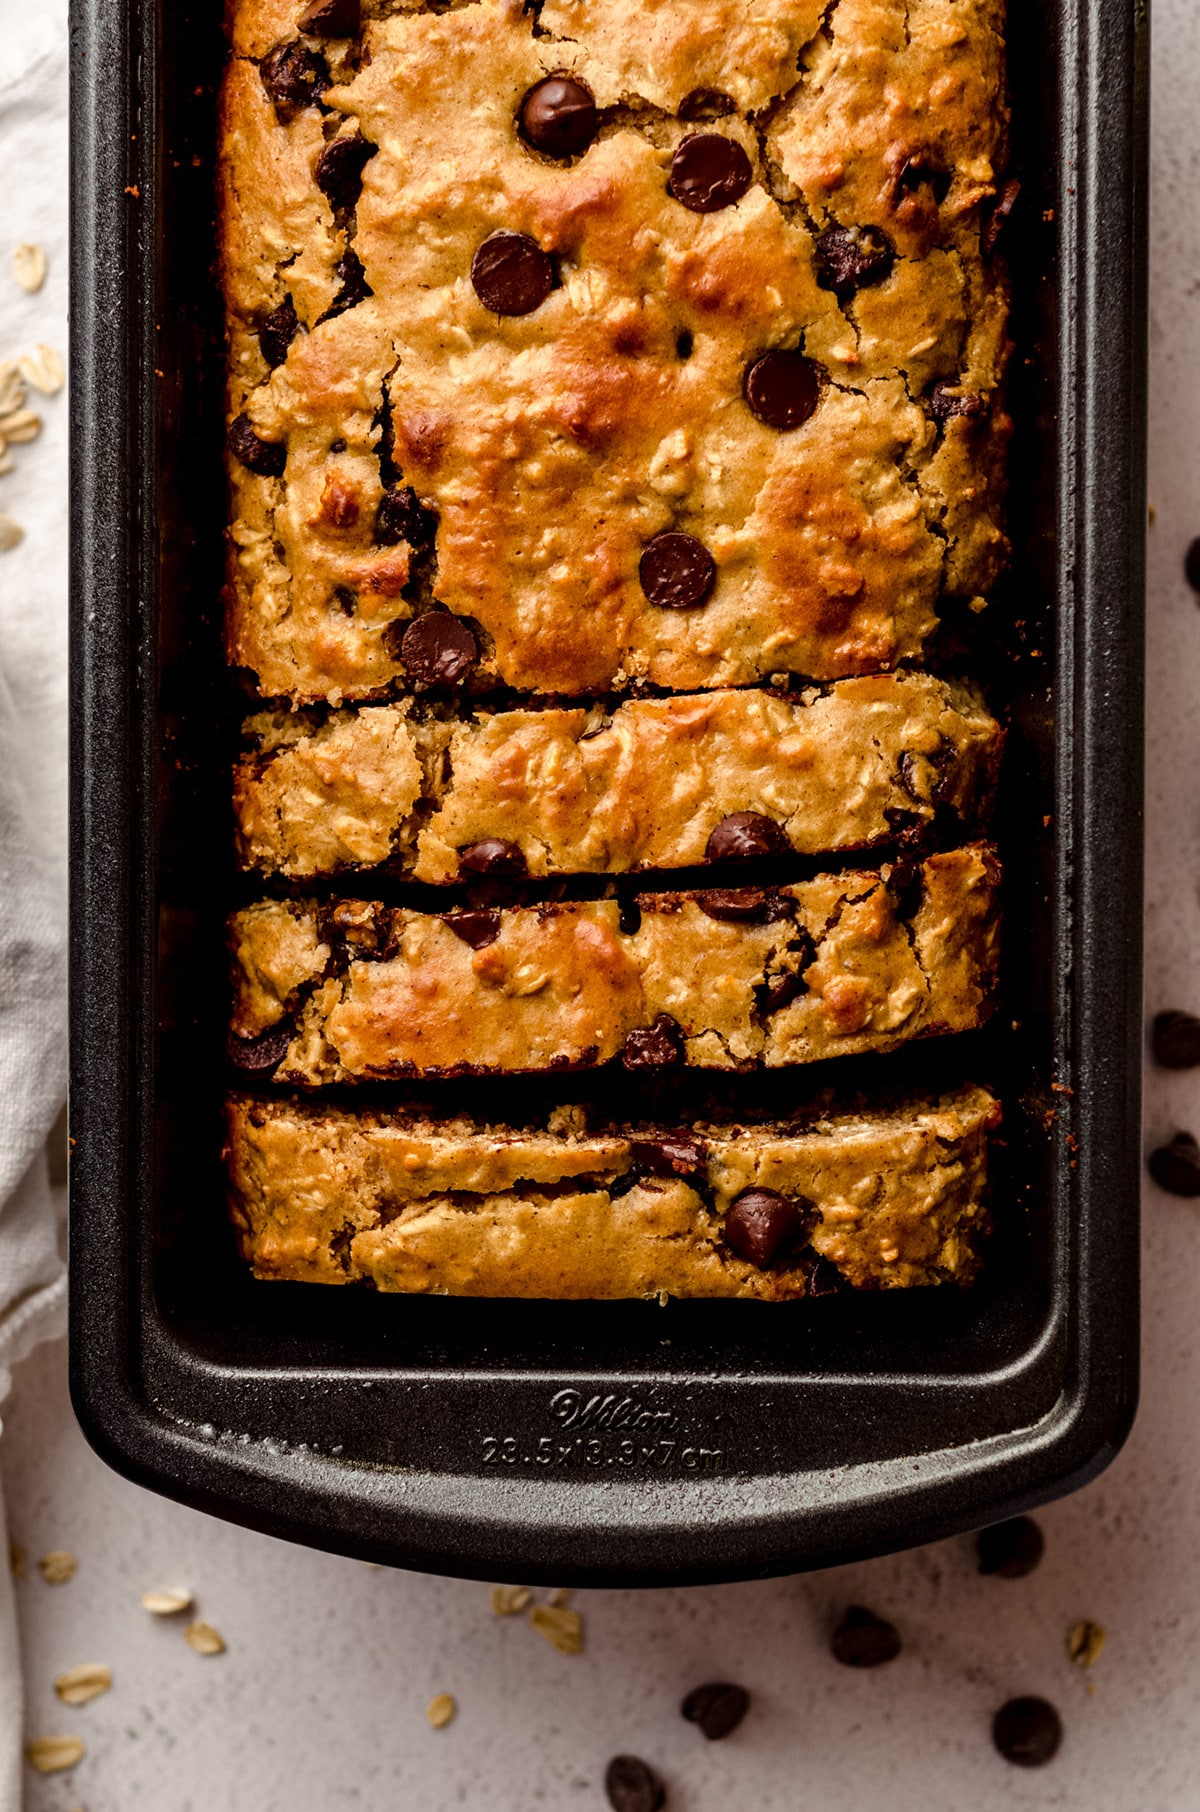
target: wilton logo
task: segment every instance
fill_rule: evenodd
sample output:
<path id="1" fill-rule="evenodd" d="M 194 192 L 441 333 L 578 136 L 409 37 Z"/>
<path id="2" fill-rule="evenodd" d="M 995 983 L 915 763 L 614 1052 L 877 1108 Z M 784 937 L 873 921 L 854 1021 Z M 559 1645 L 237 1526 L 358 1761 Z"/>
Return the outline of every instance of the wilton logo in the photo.
<path id="1" fill-rule="evenodd" d="M 584 1392 L 570 1388 L 560 1390 L 550 1399 L 550 1414 L 563 1428 L 673 1432 L 678 1424 L 679 1417 L 669 1410 L 648 1408 L 633 1397 L 621 1397 L 615 1394 L 595 1394 L 585 1398 Z"/>

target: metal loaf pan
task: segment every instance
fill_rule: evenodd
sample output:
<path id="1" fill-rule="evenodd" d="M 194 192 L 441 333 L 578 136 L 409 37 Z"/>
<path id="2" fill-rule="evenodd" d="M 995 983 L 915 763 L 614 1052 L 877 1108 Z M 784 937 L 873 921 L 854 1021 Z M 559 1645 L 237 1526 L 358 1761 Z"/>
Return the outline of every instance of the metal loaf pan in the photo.
<path id="1" fill-rule="evenodd" d="M 984 1281 L 971 1291 L 901 1292 L 774 1308 L 722 1303 L 574 1305 L 418 1300 L 250 1282 L 231 1250 L 218 1163 L 223 991 L 220 920 L 231 891 L 226 760 L 232 715 L 217 626 L 223 508 L 220 303 L 213 271 L 214 96 L 223 57 L 219 0 L 73 0 L 74 155 L 72 1372 L 75 1406 L 90 1441 L 119 1471 L 195 1506 L 294 1539 L 390 1563 L 466 1575 L 597 1584 L 655 1584 L 791 1572 L 941 1537 L 1031 1506 L 1084 1482 L 1114 1455 L 1134 1413 L 1138 1335 L 1146 16 L 1132 0 L 1013 0 L 1010 51 L 1022 200 L 1010 247 L 1016 290 L 1014 569 L 971 662 L 987 661 L 1012 729 L 1000 836 L 1007 861 L 1007 993 L 1002 1023 L 985 1037 L 885 1061 L 915 1081 L 938 1065 L 1000 1086 L 1008 1115 L 994 1193 L 999 1232 Z"/>

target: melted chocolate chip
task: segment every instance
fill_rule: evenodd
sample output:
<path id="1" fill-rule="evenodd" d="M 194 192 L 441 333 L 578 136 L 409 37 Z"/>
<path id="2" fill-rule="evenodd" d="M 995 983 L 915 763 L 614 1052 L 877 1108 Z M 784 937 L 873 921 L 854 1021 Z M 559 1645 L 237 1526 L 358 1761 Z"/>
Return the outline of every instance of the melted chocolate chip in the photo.
<path id="1" fill-rule="evenodd" d="M 1024 1578 L 1037 1567 L 1043 1557 L 1045 1545 L 1044 1537 L 1038 1524 L 1029 1516 L 1018 1516 L 980 1531 L 977 1537 L 978 1570 L 981 1574 L 1006 1579 Z"/>
<path id="2" fill-rule="evenodd" d="M 712 120 L 728 116 L 736 111 L 736 100 L 723 91 L 699 87 L 689 92 L 679 104 L 678 115 L 681 120 L 687 123 Z"/>
<path id="3" fill-rule="evenodd" d="M 649 603 L 659 608 L 684 609 L 697 607 L 707 602 L 715 587 L 717 573 L 714 558 L 698 539 L 681 531 L 668 530 L 652 538 L 643 551 L 639 566 L 639 576 L 643 591 Z"/>
<path id="4" fill-rule="evenodd" d="M 982 224 L 980 239 L 983 256 L 989 259 L 994 253 L 998 243 L 1005 230 L 1021 191 L 1021 182 L 1016 179 L 1009 179 L 1001 187 Z"/>
<path id="5" fill-rule="evenodd" d="M 678 333 L 676 340 L 676 353 L 679 358 L 685 361 L 691 357 L 694 350 L 694 337 L 691 330 L 685 328 Z"/>
<path id="6" fill-rule="evenodd" d="M 395 545 L 403 541 L 415 549 L 429 546 L 435 538 L 438 519 L 434 511 L 422 504 L 411 487 L 404 485 L 394 485 L 385 492 L 378 509 L 375 528 L 375 540 L 382 545 Z"/>
<path id="7" fill-rule="evenodd" d="M 262 80 L 281 123 L 289 123 L 301 109 L 316 103 L 320 95 L 330 84 L 330 73 L 324 57 L 297 41 L 279 45 L 264 57 L 260 65 Z"/>
<path id="8" fill-rule="evenodd" d="M 918 766 L 918 758 L 908 751 L 902 753 L 898 768 L 898 778 L 905 793 L 916 803 L 926 803 L 926 798 L 920 784 L 920 770 Z"/>
<path id="9" fill-rule="evenodd" d="M 366 282 L 365 272 L 361 262 L 353 248 L 348 248 L 336 264 L 335 272 L 340 281 L 341 286 L 333 302 L 322 318 L 326 320 L 335 318 L 363 301 L 374 293 Z"/>
<path id="10" fill-rule="evenodd" d="M 490 311 L 501 316 L 523 316 L 536 310 L 550 293 L 553 283 L 553 267 L 550 257 L 527 235 L 501 229 L 489 235 L 476 250 L 471 264 L 471 281 L 479 300 Z"/>
<path id="11" fill-rule="evenodd" d="M 802 426 L 814 413 L 821 397 L 818 366 L 798 351 L 774 350 L 759 357 L 746 368 L 743 383 L 744 398 L 753 415 L 766 425 L 780 431 L 792 431 Z"/>
<path id="12" fill-rule="evenodd" d="M 915 861 L 901 860 L 892 864 L 886 880 L 886 887 L 896 918 L 903 921 L 910 920 L 921 907 L 924 895 L 924 877 L 920 866 Z"/>
<path id="13" fill-rule="evenodd" d="M 519 846 L 506 840 L 491 837 L 465 847 L 459 853 L 459 873 L 464 876 L 495 878 L 507 877 L 514 878 L 526 876 L 527 870 L 525 858 Z"/>
<path id="14" fill-rule="evenodd" d="M 850 1606 L 831 1637 L 831 1650 L 836 1660 L 845 1665 L 858 1668 L 874 1667 L 889 1662 L 897 1657 L 902 1647 L 900 1636 L 894 1626 L 861 1606 Z"/>
<path id="15" fill-rule="evenodd" d="M 666 1803 L 666 1791 L 664 1785 L 649 1765 L 639 1758 L 631 1755 L 617 1755 L 609 1762 L 605 1776 L 605 1791 L 613 1812 L 659 1812 Z"/>
<path id="16" fill-rule="evenodd" d="M 1200 1066 L 1200 1018 L 1184 1011 L 1174 1010 L 1160 1013 L 1154 1017 L 1152 1028 L 1152 1050 L 1155 1062 L 1168 1069 L 1182 1070 Z"/>
<path id="17" fill-rule="evenodd" d="M 1053 1759 L 1060 1747 L 1063 1733 L 1060 1715 L 1050 1703 L 1036 1696 L 1022 1696 L 1008 1701 L 995 1715 L 993 1721 L 993 1741 L 998 1752 L 1008 1761 L 1018 1766 L 1035 1767 L 1044 1765 Z"/>
<path id="18" fill-rule="evenodd" d="M 631 1070 L 665 1068 L 679 1063 L 683 1056 L 683 1039 L 681 1029 L 676 1021 L 667 1014 L 660 1014 L 650 1027 L 636 1028 L 627 1035 L 621 1052 L 621 1062 L 626 1069 Z"/>
<path id="19" fill-rule="evenodd" d="M 752 1188 L 741 1193 L 730 1206 L 725 1219 L 725 1240 L 735 1254 L 761 1269 L 766 1269 L 778 1258 L 799 1243 L 804 1235 L 804 1219 L 795 1201 L 773 1190 L 762 1188 Z"/>
<path id="20" fill-rule="evenodd" d="M 291 296 L 289 296 L 265 317 L 259 329 L 259 344 L 265 361 L 271 369 L 275 369 L 285 361 L 288 351 L 299 330 L 299 322 Z"/>
<path id="21" fill-rule="evenodd" d="M 227 1055 L 236 1068 L 246 1074 L 264 1075 L 275 1071 L 286 1055 L 293 1036 L 294 1028 L 289 1021 L 254 1038 L 246 1038 L 230 1033 L 227 1042 Z"/>
<path id="22" fill-rule="evenodd" d="M 826 229 L 816 240 L 817 276 L 819 286 L 833 291 L 843 303 L 848 301 L 858 289 L 882 280 L 891 270 L 895 254 L 891 241 L 878 228 L 834 225 Z"/>
<path id="23" fill-rule="evenodd" d="M 951 173 L 939 166 L 925 153 L 916 153 L 905 162 L 895 180 L 893 192 L 893 206 L 898 206 L 905 196 L 914 194 L 923 186 L 928 186 L 936 203 L 940 205 L 948 194 L 952 179 Z"/>
<path id="24" fill-rule="evenodd" d="M 248 415 L 243 413 L 236 418 L 229 428 L 228 444 L 235 457 L 252 472 L 265 477 L 280 477 L 284 472 L 287 455 L 286 442 L 264 442 L 255 432 Z"/>
<path id="25" fill-rule="evenodd" d="M 933 385 L 928 394 L 929 412 L 942 427 L 949 421 L 961 418 L 974 422 L 986 416 L 988 407 L 986 398 L 977 393 L 960 393 L 957 387 L 944 382 L 938 382 Z"/>
<path id="26" fill-rule="evenodd" d="M 348 37 L 357 34 L 361 26 L 361 0 L 313 0 L 298 20 L 300 30 L 313 35 L 332 37 Z"/>
<path id="27" fill-rule="evenodd" d="M 356 205 L 361 191 L 363 172 L 367 162 L 376 154 L 377 148 L 358 131 L 332 139 L 324 148 L 315 167 L 315 181 L 335 210 L 350 210 Z"/>
<path id="28" fill-rule="evenodd" d="M 462 911 L 444 916 L 444 922 L 460 939 L 476 950 L 484 948 L 495 942 L 500 934 L 502 920 L 498 911 Z"/>
<path id="29" fill-rule="evenodd" d="M 375 909 L 369 902 L 355 901 L 342 901 L 334 904 L 325 915 L 323 933 L 327 938 L 337 940 L 360 953 L 376 952 L 380 944 L 380 926 Z"/>
<path id="30" fill-rule="evenodd" d="M 774 922 L 791 916 L 792 904 L 783 896 L 760 889 L 737 889 L 709 889 L 698 892 L 693 896 L 697 905 L 706 916 L 721 922 L 750 922 L 759 923 Z"/>
<path id="31" fill-rule="evenodd" d="M 673 155 L 668 183 L 668 191 L 688 210 L 703 214 L 718 211 L 739 202 L 750 186 L 754 175 L 748 156 L 738 141 L 719 132 L 690 135 L 680 143 Z"/>
<path id="32" fill-rule="evenodd" d="M 807 992 L 807 985 L 802 972 L 789 970 L 768 976 L 761 989 L 756 991 L 758 1009 L 760 1016 L 767 1017 L 782 1010 Z"/>
<path id="33" fill-rule="evenodd" d="M 429 611 L 414 619 L 405 630 L 400 645 L 400 656 L 411 678 L 425 685 L 453 686 L 461 682 L 478 658 L 478 644 L 470 627 L 455 615 L 444 611 Z"/>
<path id="34" fill-rule="evenodd" d="M 705 1738 L 710 1741 L 722 1740 L 741 1724 L 749 1707 L 749 1695 L 743 1687 L 732 1683 L 712 1682 L 693 1689 L 682 1702 L 681 1711 L 684 1718 L 697 1724 Z"/>
<path id="35" fill-rule="evenodd" d="M 1167 1144 L 1155 1150 L 1148 1159 L 1148 1167 L 1153 1180 L 1165 1191 L 1190 1200 L 1200 1196 L 1200 1145 L 1191 1134 L 1179 1130 Z"/>
<path id="36" fill-rule="evenodd" d="M 642 912 L 639 900 L 626 896 L 619 899 L 619 910 L 618 921 L 621 932 L 629 937 L 637 934 L 642 922 Z"/>
<path id="37" fill-rule="evenodd" d="M 791 849 L 790 841 L 777 822 L 763 815 L 748 810 L 729 815 L 719 822 L 707 840 L 705 856 L 709 863 L 750 859 L 785 853 Z"/>
<path id="38" fill-rule="evenodd" d="M 832 1262 L 823 1256 L 818 1256 L 808 1277 L 807 1294 L 808 1298 L 822 1298 L 841 1294 L 848 1287 L 842 1274 Z"/>
<path id="39" fill-rule="evenodd" d="M 653 1138 L 639 1138 L 631 1141 L 631 1151 L 634 1162 L 639 1168 L 658 1176 L 692 1176 L 703 1171 L 706 1166 L 704 1149 L 699 1141 L 682 1135 Z"/>
<path id="40" fill-rule="evenodd" d="M 551 157 L 568 158 L 582 153 L 592 142 L 597 128 L 597 113 L 594 99 L 589 89 L 579 81 L 565 76 L 550 76 L 530 87 L 521 103 L 518 116 L 520 134 L 536 149 Z"/>

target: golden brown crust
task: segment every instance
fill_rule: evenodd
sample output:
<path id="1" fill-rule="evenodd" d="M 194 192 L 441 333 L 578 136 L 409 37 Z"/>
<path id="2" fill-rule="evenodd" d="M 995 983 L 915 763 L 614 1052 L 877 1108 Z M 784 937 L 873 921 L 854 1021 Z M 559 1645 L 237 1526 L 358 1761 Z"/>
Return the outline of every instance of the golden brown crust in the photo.
<path id="1" fill-rule="evenodd" d="M 366 1281 L 383 1290 L 518 1297 L 738 1296 L 778 1301 L 806 1294 L 814 1257 L 821 1257 L 855 1288 L 893 1288 L 972 1279 L 986 1228 L 987 1139 L 999 1120 L 998 1104 L 982 1089 L 966 1088 L 948 1097 L 884 1112 L 842 1113 L 802 1126 L 661 1128 L 655 1137 L 688 1141 L 696 1166 L 687 1177 L 648 1175 L 641 1154 L 650 1135 L 524 1133 L 459 1121 L 447 1126 L 398 1114 L 358 1113 L 236 1098 L 228 1106 L 226 1154 L 233 1212 L 245 1257 L 260 1277 L 331 1283 Z M 771 1189 L 803 1207 L 809 1238 L 804 1250 L 763 1270 L 732 1253 L 723 1237 L 724 1219 L 735 1198 L 749 1188 Z"/>
<path id="2" fill-rule="evenodd" d="M 647 1060 L 633 1035 L 664 1023 L 677 1060 L 702 1068 L 779 1067 L 865 1051 L 887 1051 L 916 1037 L 975 1028 L 990 1012 L 997 961 L 997 868 L 989 849 L 978 845 L 931 857 L 909 875 L 895 868 L 822 877 L 766 894 L 641 895 L 639 925 L 626 929 L 616 900 L 511 909 L 493 916 L 486 941 L 459 935 L 452 920 L 398 908 L 363 906 L 343 961 L 329 909 L 296 902 L 266 902 L 235 915 L 230 930 L 236 981 L 234 1029 L 244 1039 L 285 1027 L 292 1033 L 272 1072 L 277 1079 L 307 1086 L 425 1074 L 588 1068 L 620 1057 L 629 1064 Z"/>

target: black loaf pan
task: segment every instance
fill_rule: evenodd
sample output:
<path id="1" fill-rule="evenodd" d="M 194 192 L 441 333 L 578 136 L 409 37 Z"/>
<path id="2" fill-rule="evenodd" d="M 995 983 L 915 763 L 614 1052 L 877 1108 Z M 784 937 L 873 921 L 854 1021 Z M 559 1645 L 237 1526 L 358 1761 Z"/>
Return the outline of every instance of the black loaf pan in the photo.
<path id="1" fill-rule="evenodd" d="M 220 302 L 212 272 L 214 99 L 223 56 L 219 0 L 74 0 L 73 694 L 72 1384 L 87 1437 L 120 1472 L 202 1509 L 291 1538 L 385 1562 L 462 1575 L 582 1584 L 663 1584 L 792 1572 L 942 1537 L 1034 1505 L 1091 1478 L 1116 1452 L 1134 1413 L 1137 1362 L 1143 593 L 1146 16 L 1131 0 L 1014 0 L 1009 45 L 1022 195 L 1009 246 L 1016 288 L 1014 570 L 966 664 L 992 674 L 1012 729 L 1001 837 L 1008 863 L 1006 1011 L 989 1035 L 887 1059 L 892 1080 L 967 1073 L 1001 1087 L 1008 1117 L 994 1195 L 999 1232 L 984 1281 L 971 1291 L 901 1292 L 796 1305 L 491 1303 L 252 1284 L 230 1247 L 218 1163 L 223 989 L 220 920 L 231 889 L 227 778 L 230 706 L 216 630 L 223 512 Z"/>

